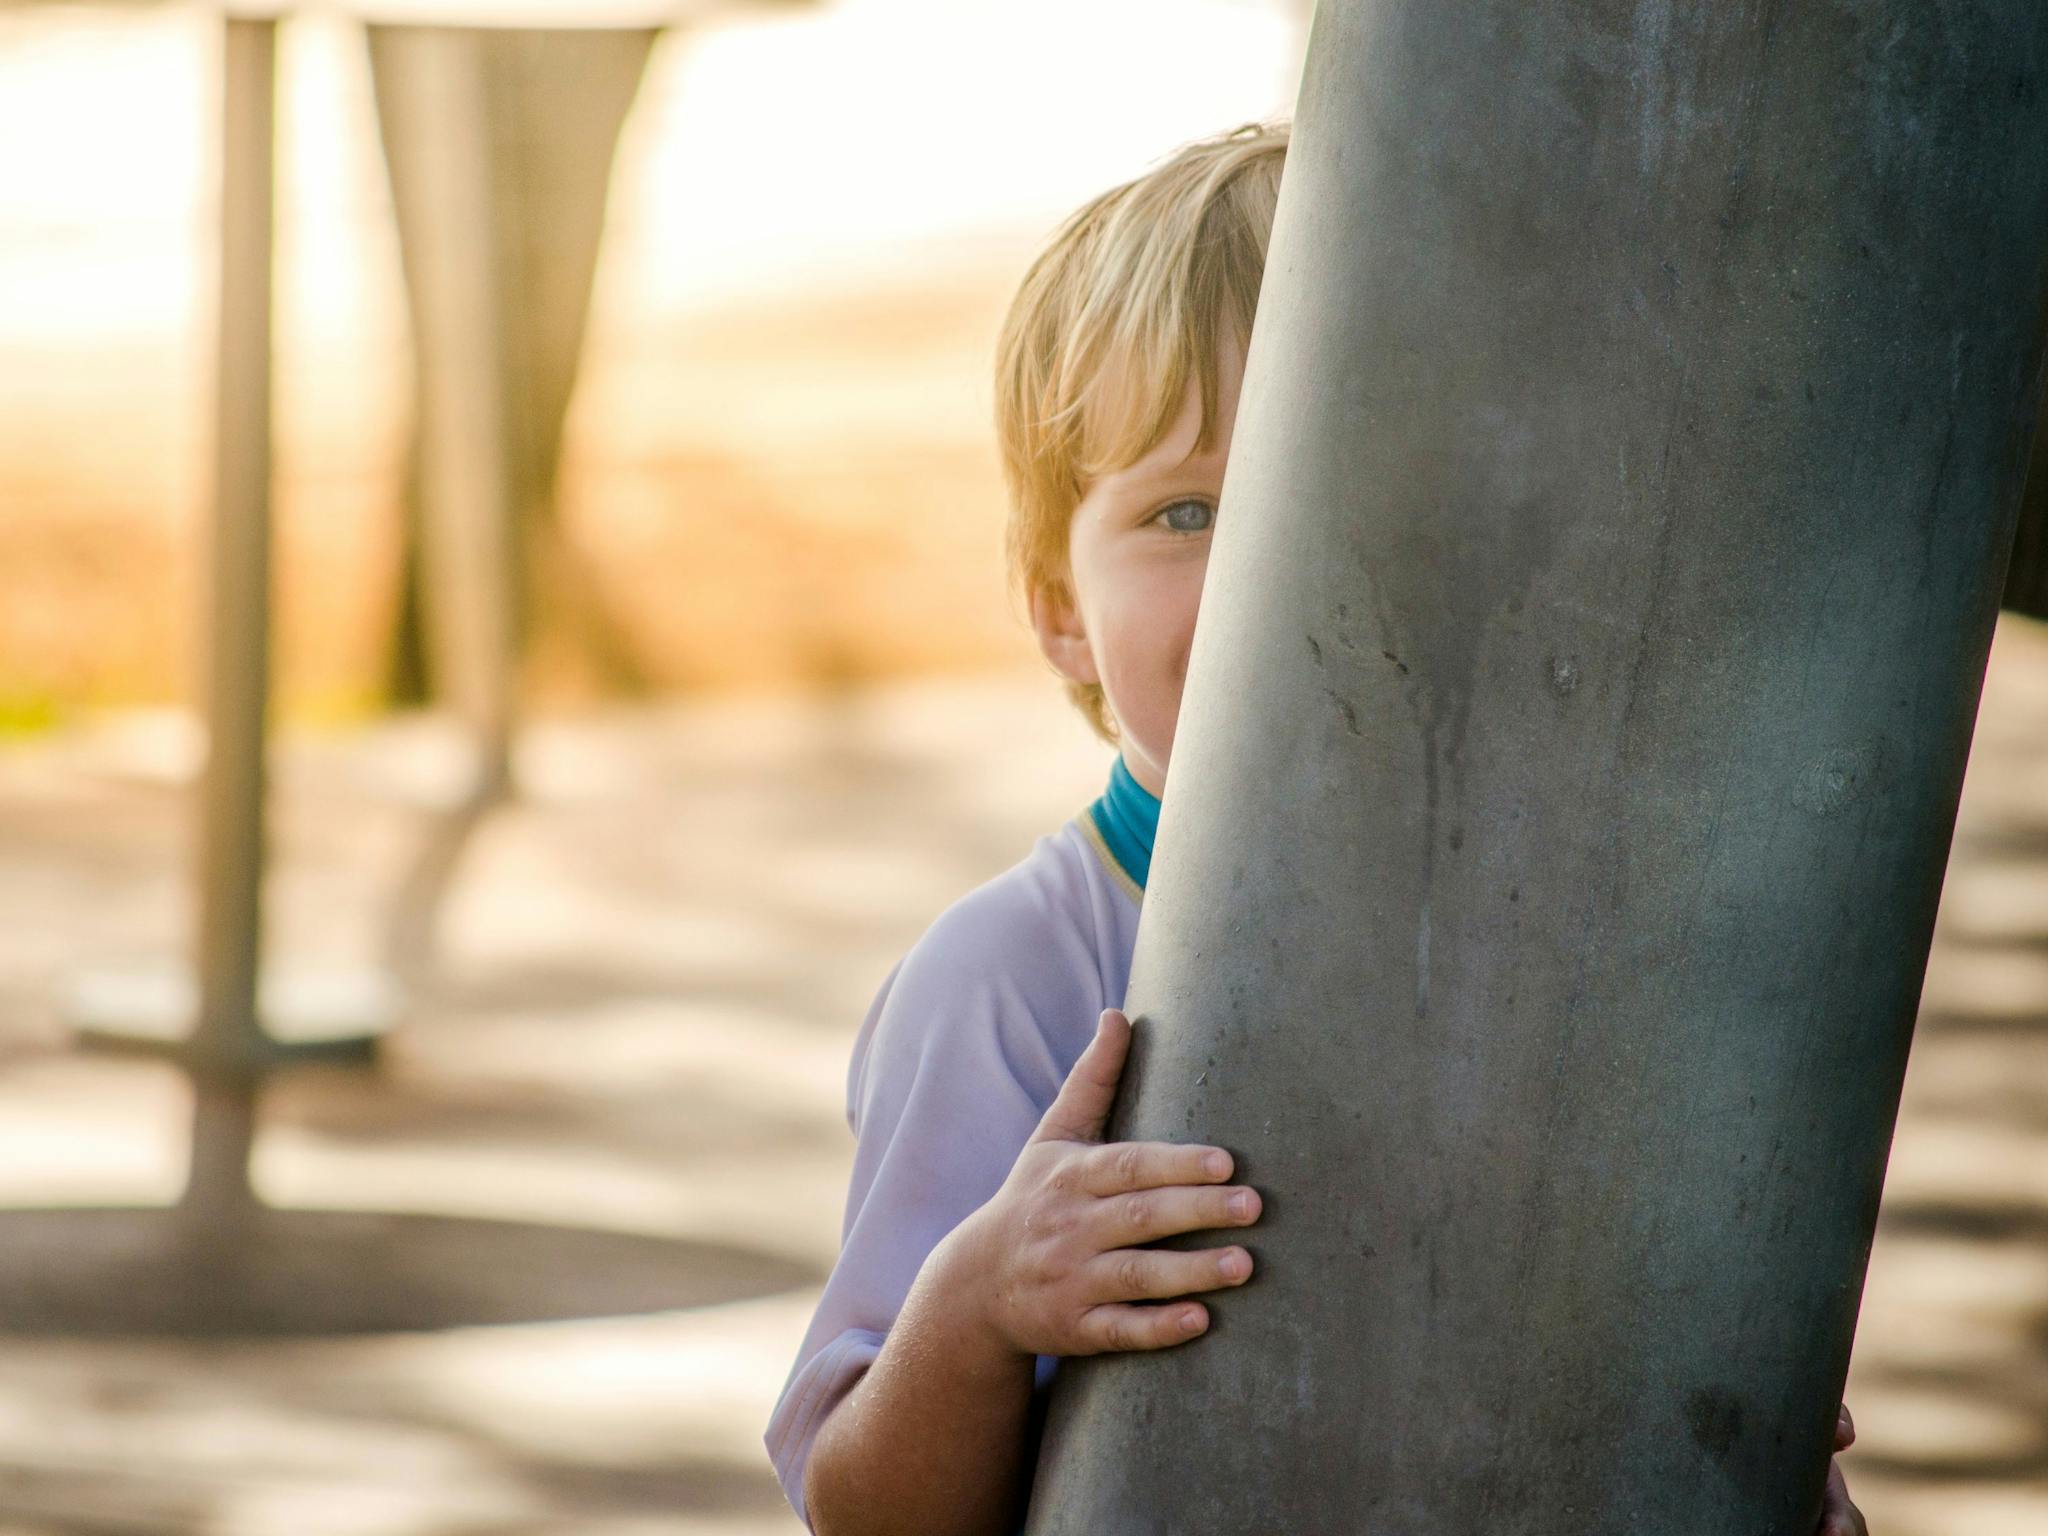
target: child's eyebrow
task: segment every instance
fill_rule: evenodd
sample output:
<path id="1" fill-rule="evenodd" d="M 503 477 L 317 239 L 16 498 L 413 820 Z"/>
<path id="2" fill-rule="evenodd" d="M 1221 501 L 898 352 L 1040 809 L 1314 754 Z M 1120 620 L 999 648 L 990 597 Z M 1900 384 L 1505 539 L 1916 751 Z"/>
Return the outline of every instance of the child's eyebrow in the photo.
<path id="1" fill-rule="evenodd" d="M 1181 478 L 1171 468 L 1152 471 L 1127 471 L 1109 485 L 1109 503 L 1119 515 L 1134 514 L 1155 504 L 1164 492 Z"/>
<path id="2" fill-rule="evenodd" d="M 1146 464 L 1143 459 L 1119 472 L 1123 483 L 1134 486 L 1148 486 L 1179 480 L 1209 468 L 1211 460 L 1221 458 L 1212 452 L 1206 453 L 1192 453 L 1174 462 Z"/>

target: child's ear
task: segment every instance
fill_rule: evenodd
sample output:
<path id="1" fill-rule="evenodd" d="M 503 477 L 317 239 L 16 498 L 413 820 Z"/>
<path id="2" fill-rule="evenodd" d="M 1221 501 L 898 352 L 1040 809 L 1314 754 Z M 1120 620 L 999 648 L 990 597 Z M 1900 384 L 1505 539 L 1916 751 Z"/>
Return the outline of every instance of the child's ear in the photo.
<path id="1" fill-rule="evenodd" d="M 1070 681 L 1085 684 L 1100 683 L 1091 647 L 1070 589 L 1064 583 L 1033 586 L 1029 595 L 1030 616 L 1041 652 L 1056 671 Z"/>

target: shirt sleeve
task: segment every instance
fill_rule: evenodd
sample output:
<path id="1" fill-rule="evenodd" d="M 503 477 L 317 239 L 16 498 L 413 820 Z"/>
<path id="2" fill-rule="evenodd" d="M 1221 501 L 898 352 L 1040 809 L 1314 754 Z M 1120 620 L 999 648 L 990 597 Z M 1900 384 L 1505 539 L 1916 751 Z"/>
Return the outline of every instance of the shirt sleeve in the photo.
<path id="1" fill-rule="evenodd" d="M 874 1360 L 924 1260 L 943 1238 L 998 1190 L 1094 1028 L 1100 983 L 1086 936 L 994 882 L 949 908 L 885 979 L 856 1037 L 849 1069 L 847 1117 L 857 1143 L 842 1230 L 841 1251 L 764 1435 L 769 1455 L 790 1504 L 809 1528 L 803 1496 L 803 1474 L 817 1429 Z M 1041 1356 L 1036 1381 L 1048 1381 L 1055 1362 Z"/>

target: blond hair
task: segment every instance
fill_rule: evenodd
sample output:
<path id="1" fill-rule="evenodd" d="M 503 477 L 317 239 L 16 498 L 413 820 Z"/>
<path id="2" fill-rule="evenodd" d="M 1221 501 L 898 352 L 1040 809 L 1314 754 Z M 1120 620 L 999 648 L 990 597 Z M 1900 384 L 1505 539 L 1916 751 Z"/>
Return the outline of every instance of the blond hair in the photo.
<path id="1" fill-rule="evenodd" d="M 1067 543 L 1071 519 L 1091 479 L 1134 463 L 1161 440 L 1178 414 L 1191 377 L 1199 383 L 1202 416 L 1197 448 L 1210 446 L 1219 392 L 1217 353 L 1226 336 L 1240 346 L 1250 337 L 1288 137 L 1286 123 L 1251 124 L 1185 146 L 1152 170 L 1093 199 L 1062 223 L 1025 275 L 996 345 L 995 423 L 1009 502 L 1005 544 L 1010 577 L 1026 598 L 1039 591 L 1072 598 Z M 1101 686 L 1068 681 L 1067 693 L 1098 735 L 1114 745 L 1118 735 Z"/>

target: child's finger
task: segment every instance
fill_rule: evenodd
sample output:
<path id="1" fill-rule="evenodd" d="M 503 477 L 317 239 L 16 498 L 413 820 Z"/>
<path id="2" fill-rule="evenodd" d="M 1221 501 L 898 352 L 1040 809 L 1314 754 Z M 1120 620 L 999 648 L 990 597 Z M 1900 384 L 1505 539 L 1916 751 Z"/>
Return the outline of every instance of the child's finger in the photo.
<path id="1" fill-rule="evenodd" d="M 1079 1329 L 1084 1346 L 1097 1352 L 1154 1350 L 1181 1343 L 1200 1334 L 1208 1324 L 1207 1310 L 1198 1303 L 1156 1305 L 1106 1304 L 1092 1308 L 1080 1318 Z"/>
<path id="2" fill-rule="evenodd" d="M 1105 1145 L 1082 1158 L 1082 1187 L 1094 1195 L 1107 1196 L 1134 1190 L 1181 1185 L 1208 1185 L 1228 1179 L 1235 1163 L 1227 1151 L 1213 1146 L 1156 1142 L 1119 1142 Z"/>
<path id="3" fill-rule="evenodd" d="M 1840 1464 L 1831 1460 L 1825 1486 L 1823 1505 L 1817 1536 L 1868 1536 L 1868 1527 L 1861 1512 L 1850 1499 Z"/>
<path id="4" fill-rule="evenodd" d="M 1846 1404 L 1840 1406 L 1833 1448 L 1838 1451 L 1850 1447 L 1854 1442 L 1856 1434 L 1852 1418 Z"/>
<path id="5" fill-rule="evenodd" d="M 1098 1141 L 1104 1129 L 1127 1053 L 1131 1033 L 1129 1022 L 1121 1010 L 1107 1009 L 1099 1016 L 1096 1034 L 1078 1058 L 1052 1104 L 1048 1107 L 1029 1141 L 1065 1140 Z"/>
<path id="6" fill-rule="evenodd" d="M 1123 1249 L 1099 1254 L 1084 1270 L 1092 1295 L 1103 1302 L 1174 1298 L 1242 1284 L 1252 1274 L 1253 1262 L 1247 1250 L 1235 1247 L 1190 1252 L 1158 1249 Z"/>
<path id="7" fill-rule="evenodd" d="M 1258 1219 L 1263 1205 L 1257 1192 L 1247 1187 L 1175 1186 L 1159 1189 L 1136 1191 L 1098 1201 L 1084 1219 L 1088 1230 L 1104 1251 L 1153 1241 L 1181 1233 L 1247 1226 Z"/>

